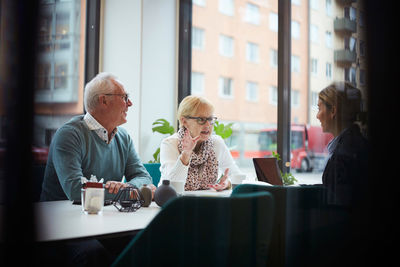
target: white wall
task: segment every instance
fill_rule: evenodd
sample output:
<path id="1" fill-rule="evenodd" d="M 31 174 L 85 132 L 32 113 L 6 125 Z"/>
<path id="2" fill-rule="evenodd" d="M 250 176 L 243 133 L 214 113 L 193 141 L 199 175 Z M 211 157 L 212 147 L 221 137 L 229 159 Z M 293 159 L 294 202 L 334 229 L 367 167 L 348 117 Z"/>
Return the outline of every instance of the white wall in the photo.
<path id="1" fill-rule="evenodd" d="M 131 96 L 133 104 L 128 113 L 128 122 L 124 126 L 130 133 L 134 141 L 136 149 L 140 155 L 143 162 L 148 162 L 164 136 L 157 133 L 153 134 L 151 128 L 154 121 L 159 118 L 164 118 L 174 124 L 177 102 L 176 82 L 177 72 L 176 53 L 177 39 L 177 5 L 176 0 L 103 0 L 102 5 L 102 20 L 103 26 L 101 46 L 101 63 L 100 70 L 110 72 L 118 76 Z"/>

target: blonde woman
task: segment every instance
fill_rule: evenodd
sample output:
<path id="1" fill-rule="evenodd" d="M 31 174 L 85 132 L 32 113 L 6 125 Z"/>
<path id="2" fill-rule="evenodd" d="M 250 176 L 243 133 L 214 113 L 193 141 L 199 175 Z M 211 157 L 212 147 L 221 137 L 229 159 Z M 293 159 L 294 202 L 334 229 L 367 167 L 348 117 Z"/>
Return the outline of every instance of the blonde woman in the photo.
<path id="1" fill-rule="evenodd" d="M 177 116 L 179 123 L 179 129 L 177 133 L 163 140 L 160 147 L 161 176 L 160 185 L 163 179 L 185 181 L 185 191 L 202 190 L 212 188 L 218 191 L 228 189 L 232 186 L 228 176 L 236 174 L 241 174 L 231 155 L 229 150 L 221 137 L 213 134 L 213 125 L 217 119 L 214 114 L 214 106 L 206 99 L 199 96 L 187 96 L 180 104 L 178 109 Z M 223 175 L 218 181 L 219 172 Z"/>

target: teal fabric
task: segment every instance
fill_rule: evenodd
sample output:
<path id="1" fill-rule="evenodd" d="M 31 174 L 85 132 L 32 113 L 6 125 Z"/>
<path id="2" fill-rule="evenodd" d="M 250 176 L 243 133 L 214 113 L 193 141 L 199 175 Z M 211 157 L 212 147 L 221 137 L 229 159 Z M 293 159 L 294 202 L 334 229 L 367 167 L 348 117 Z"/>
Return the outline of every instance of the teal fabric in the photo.
<path id="1" fill-rule="evenodd" d="M 90 131 L 83 119 L 83 115 L 75 117 L 58 129 L 51 143 L 42 189 L 41 201 L 58 200 L 80 200 L 81 180 L 82 176 L 89 178 L 94 175 L 99 179 L 104 177 L 104 182 L 111 181 L 120 181 L 124 175 L 128 182 L 138 187 L 144 184 L 148 184 L 152 183 L 151 178 L 141 162 L 134 148 L 133 142 L 126 130 L 120 127 L 110 144 L 105 143 L 94 131 Z M 112 199 L 115 195 L 106 192 L 105 199 Z"/>
<path id="2" fill-rule="evenodd" d="M 169 200 L 160 212 L 145 229 L 141 230 L 114 262 L 112 266 L 243 266 L 266 266 L 267 254 L 274 216 L 274 204 L 273 197 L 267 191 L 249 194 L 242 194 L 230 197 L 202 197 L 184 196 Z"/>
<path id="3" fill-rule="evenodd" d="M 149 173 L 152 178 L 153 182 L 153 184 L 157 187 L 160 180 L 161 175 L 160 168 L 161 163 L 144 163 L 144 166 Z"/>

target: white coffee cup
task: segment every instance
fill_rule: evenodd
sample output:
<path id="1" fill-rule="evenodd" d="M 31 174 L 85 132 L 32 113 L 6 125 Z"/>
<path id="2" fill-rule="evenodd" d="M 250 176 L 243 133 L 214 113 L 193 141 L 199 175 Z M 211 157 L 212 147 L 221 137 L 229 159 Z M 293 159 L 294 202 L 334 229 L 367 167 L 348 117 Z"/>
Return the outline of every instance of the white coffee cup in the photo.
<path id="1" fill-rule="evenodd" d="M 232 185 L 232 189 L 234 189 L 237 185 L 242 184 L 242 180 L 243 182 L 246 178 L 246 175 L 244 174 L 235 174 L 230 177 L 230 178 Z"/>
<path id="2" fill-rule="evenodd" d="M 177 193 L 178 194 L 182 194 L 184 192 L 184 188 L 185 182 L 183 181 L 172 181 L 171 179 L 170 184 L 173 187 Z"/>

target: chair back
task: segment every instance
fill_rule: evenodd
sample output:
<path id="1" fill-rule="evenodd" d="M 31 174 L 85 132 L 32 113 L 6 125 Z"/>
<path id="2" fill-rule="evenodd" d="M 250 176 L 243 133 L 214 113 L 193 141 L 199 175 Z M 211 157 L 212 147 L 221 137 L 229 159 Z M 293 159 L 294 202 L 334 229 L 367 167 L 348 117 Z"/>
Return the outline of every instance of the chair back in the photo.
<path id="1" fill-rule="evenodd" d="M 146 228 L 139 232 L 112 265 L 115 266 L 229 266 L 266 266 L 268 248 L 270 240 L 274 215 L 274 203 L 272 195 L 266 192 L 260 192 L 249 194 L 243 194 L 231 197 L 202 197 L 186 196 L 175 198 L 167 202 L 165 206 Z"/>
<path id="2" fill-rule="evenodd" d="M 152 178 L 153 182 L 153 184 L 157 187 L 160 180 L 161 175 L 160 168 L 161 163 L 145 163 L 143 164 L 146 169 L 149 173 Z"/>

